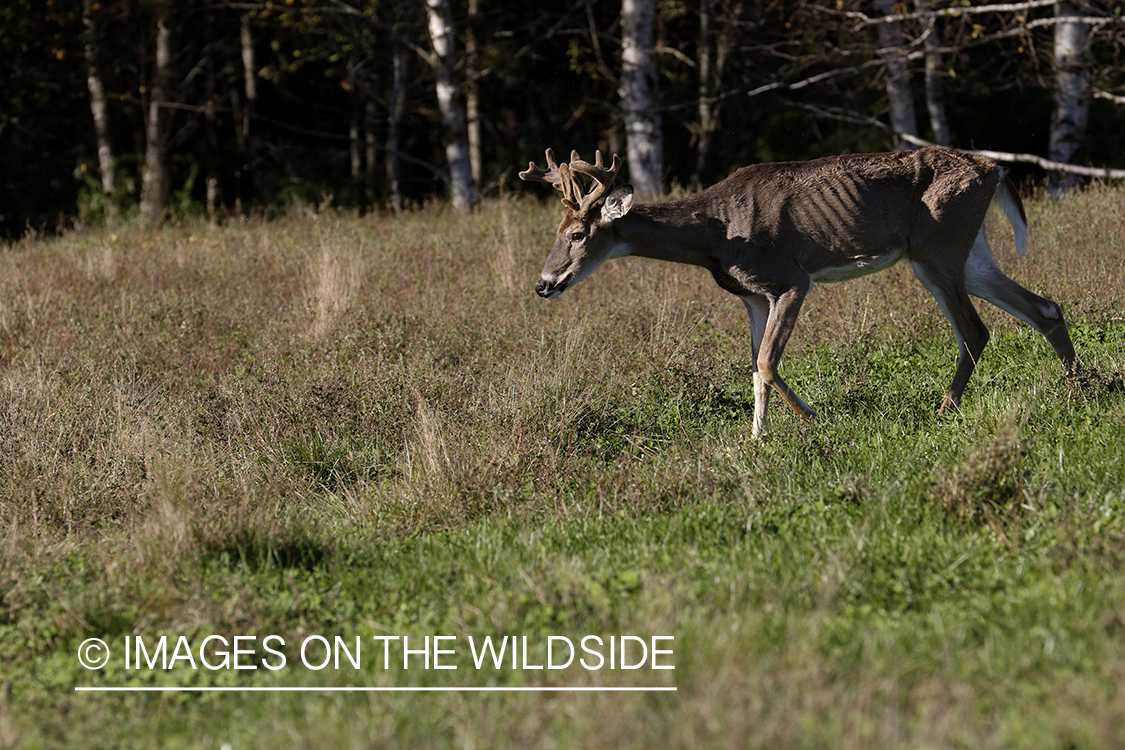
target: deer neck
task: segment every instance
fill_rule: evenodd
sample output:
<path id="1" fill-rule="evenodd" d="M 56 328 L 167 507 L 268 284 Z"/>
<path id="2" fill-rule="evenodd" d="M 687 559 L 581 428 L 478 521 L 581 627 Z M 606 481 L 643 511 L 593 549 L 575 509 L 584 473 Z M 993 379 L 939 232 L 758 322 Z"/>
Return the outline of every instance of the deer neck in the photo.
<path id="1" fill-rule="evenodd" d="M 631 255 L 678 263 L 710 267 L 714 264 L 713 245 L 708 220 L 678 200 L 670 203 L 658 203 L 636 206 L 625 216 L 615 221 L 612 225 L 622 249 L 615 255 Z"/>

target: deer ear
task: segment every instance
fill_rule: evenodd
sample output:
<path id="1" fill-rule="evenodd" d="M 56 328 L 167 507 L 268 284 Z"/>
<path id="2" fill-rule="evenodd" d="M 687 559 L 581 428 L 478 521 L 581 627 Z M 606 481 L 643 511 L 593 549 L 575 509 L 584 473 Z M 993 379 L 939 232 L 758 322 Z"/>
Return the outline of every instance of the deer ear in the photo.
<path id="1" fill-rule="evenodd" d="M 602 221 L 607 222 L 619 219 L 628 213 L 633 204 L 634 192 L 632 185 L 622 185 L 606 196 L 602 209 Z"/>

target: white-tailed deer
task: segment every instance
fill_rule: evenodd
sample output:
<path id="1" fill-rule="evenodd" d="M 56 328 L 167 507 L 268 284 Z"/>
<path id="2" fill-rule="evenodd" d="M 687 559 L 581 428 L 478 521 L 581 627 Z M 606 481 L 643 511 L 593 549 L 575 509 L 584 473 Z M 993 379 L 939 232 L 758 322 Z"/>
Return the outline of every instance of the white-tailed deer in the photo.
<path id="1" fill-rule="evenodd" d="M 1002 273 L 993 260 L 983 227 L 987 209 L 995 200 L 1014 228 L 1017 250 L 1022 256 L 1027 236 L 1026 215 L 1013 185 L 994 161 L 945 148 L 935 147 L 894 153 L 846 155 L 805 162 L 762 164 L 743 168 L 709 189 L 678 201 L 633 206 L 632 186 L 611 187 L 622 162 L 615 154 L 610 169 L 603 166 L 600 151 L 593 166 L 572 152 L 570 163 L 558 164 L 548 149 L 546 172 L 531 163 L 521 179 L 547 182 L 562 191 L 564 208 L 556 239 L 535 288 L 538 295 L 551 300 L 586 277 L 608 259 L 633 255 L 701 266 L 710 271 L 719 286 L 740 298 L 750 315 L 755 403 L 752 435 L 758 437 L 764 426 L 771 386 L 800 414 L 810 418 L 817 415 L 778 375 L 779 364 L 803 301 L 815 281 L 841 281 L 885 269 L 905 257 L 952 325 L 960 347 L 955 375 L 937 413 L 956 407 L 990 335 L 968 297 L 984 298 L 1035 328 L 1051 343 L 1069 373 L 1076 369 L 1076 357 L 1060 306 L 1021 287 Z"/>

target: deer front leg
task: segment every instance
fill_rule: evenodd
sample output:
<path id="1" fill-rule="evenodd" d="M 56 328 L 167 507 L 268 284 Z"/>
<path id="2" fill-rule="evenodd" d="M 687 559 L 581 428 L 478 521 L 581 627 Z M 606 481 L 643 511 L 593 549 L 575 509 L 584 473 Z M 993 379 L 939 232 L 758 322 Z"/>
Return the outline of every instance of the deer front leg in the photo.
<path id="1" fill-rule="evenodd" d="M 757 360 L 769 315 L 770 309 L 769 301 L 763 295 L 755 295 L 741 298 L 749 314 L 751 330 L 753 386 L 754 386 L 754 412 L 752 432 L 752 438 L 758 438 L 764 428 L 767 416 L 770 388 L 760 375 Z"/>
<path id="2" fill-rule="evenodd" d="M 785 347 L 795 325 L 801 306 L 811 284 L 806 278 L 804 286 L 790 288 L 775 298 L 769 298 L 770 306 L 770 313 L 757 359 L 759 374 L 766 384 L 775 388 L 786 401 L 797 413 L 810 418 L 818 415 L 788 385 L 777 371 Z"/>
<path id="3" fill-rule="evenodd" d="M 758 438 L 764 426 L 770 388 L 776 389 L 785 401 L 800 415 L 810 418 L 818 415 L 789 386 L 777 371 L 786 345 L 795 325 L 803 300 L 811 286 L 810 280 L 805 276 L 796 283 L 778 294 L 754 295 L 743 300 L 750 314 L 754 347 L 755 416 L 752 437 Z M 763 328 L 760 322 L 764 316 L 766 321 Z"/>

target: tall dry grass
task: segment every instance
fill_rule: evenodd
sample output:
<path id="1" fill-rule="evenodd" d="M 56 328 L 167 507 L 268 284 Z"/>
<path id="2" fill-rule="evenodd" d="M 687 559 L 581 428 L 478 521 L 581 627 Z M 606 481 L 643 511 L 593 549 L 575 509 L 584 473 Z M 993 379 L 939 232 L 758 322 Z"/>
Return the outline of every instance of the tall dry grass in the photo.
<path id="1" fill-rule="evenodd" d="M 206 529 L 303 517 L 394 533 L 448 527 L 483 513 L 551 512 L 565 516 L 640 506 L 685 484 L 708 483 L 730 442 L 702 448 L 693 434 L 659 446 L 666 460 L 645 462 L 654 449 L 644 425 L 662 417 L 653 410 L 622 425 L 617 396 L 639 387 L 668 391 L 662 409 L 730 408 L 730 388 L 749 390 L 748 333 L 743 311 L 700 270 L 635 259 L 613 262 L 555 304 L 541 303 L 530 290 L 553 237 L 556 206 L 505 198 L 457 220 L 437 209 L 396 218 L 320 213 L 212 227 L 193 221 L 152 233 L 130 225 L 17 243 L 0 249 L 0 525 L 25 540 L 62 540 L 131 529 L 181 548 Z M 1031 204 L 1031 254 L 1018 260 L 1002 227 L 995 233 L 994 254 L 1014 279 L 1061 302 L 1071 321 L 1120 319 L 1125 278 L 1120 261 L 1125 206 L 1120 189 L 1095 187 L 1066 200 Z M 790 364 L 818 346 L 892 344 L 947 334 L 945 322 L 906 266 L 845 284 L 818 286 L 807 302 L 788 354 Z M 993 330 L 1014 329 L 1015 321 L 980 304 Z M 832 373 L 823 373 L 820 388 L 836 388 Z"/>

